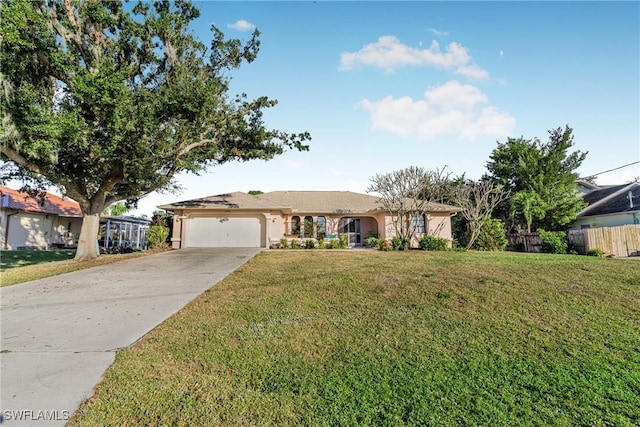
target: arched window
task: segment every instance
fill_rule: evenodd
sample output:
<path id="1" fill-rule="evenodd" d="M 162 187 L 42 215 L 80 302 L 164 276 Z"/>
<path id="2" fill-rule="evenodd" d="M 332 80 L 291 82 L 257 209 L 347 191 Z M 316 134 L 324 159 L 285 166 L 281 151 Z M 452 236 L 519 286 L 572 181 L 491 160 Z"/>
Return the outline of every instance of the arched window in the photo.
<path id="1" fill-rule="evenodd" d="M 317 219 L 317 232 L 318 238 L 324 238 L 326 235 L 326 218 L 323 216 L 318 216 Z"/>
<path id="2" fill-rule="evenodd" d="M 299 234 L 300 232 L 300 217 L 298 216 L 293 216 L 291 219 L 291 234 Z"/>
<path id="3" fill-rule="evenodd" d="M 313 217 L 309 216 L 305 216 L 304 218 L 303 229 L 303 233 L 302 237 L 308 237 L 306 238 L 314 237 L 314 228 Z"/>

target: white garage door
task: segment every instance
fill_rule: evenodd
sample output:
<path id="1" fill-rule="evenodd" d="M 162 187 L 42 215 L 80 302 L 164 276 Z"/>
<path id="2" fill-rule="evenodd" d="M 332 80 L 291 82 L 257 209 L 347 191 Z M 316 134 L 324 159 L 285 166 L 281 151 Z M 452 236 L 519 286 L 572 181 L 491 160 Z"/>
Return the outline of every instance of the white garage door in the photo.
<path id="1" fill-rule="evenodd" d="M 187 234 L 187 247 L 261 247 L 261 228 L 260 219 L 253 217 L 197 217 L 189 220 Z"/>

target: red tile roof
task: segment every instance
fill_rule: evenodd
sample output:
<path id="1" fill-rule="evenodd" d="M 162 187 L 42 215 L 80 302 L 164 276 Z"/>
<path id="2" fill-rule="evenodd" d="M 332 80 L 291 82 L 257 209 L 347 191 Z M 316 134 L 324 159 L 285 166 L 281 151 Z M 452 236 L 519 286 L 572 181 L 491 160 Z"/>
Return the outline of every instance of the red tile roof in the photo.
<path id="1" fill-rule="evenodd" d="M 21 211 L 50 214 L 67 217 L 81 217 L 82 213 L 79 204 L 72 200 L 63 198 L 51 193 L 46 193 L 43 201 L 37 197 L 31 197 L 28 193 L 19 191 L 5 186 L 0 186 L 1 206 L 4 209 L 13 209 Z"/>

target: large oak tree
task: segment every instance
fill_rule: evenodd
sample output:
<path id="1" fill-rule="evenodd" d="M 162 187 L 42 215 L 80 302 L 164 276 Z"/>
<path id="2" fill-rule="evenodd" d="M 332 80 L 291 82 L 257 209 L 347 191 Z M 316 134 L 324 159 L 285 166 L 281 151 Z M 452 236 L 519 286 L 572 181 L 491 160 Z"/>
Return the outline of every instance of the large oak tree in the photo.
<path id="1" fill-rule="evenodd" d="M 199 11 L 186 0 L 141 2 L 134 6 L 115 0 L 7 0 L 0 9 L 0 73 L 1 107 L 0 151 L 4 165 L 2 178 L 36 178 L 58 186 L 63 193 L 79 203 L 84 215 L 76 259 L 95 258 L 100 212 L 111 203 L 122 200 L 134 201 L 155 190 L 172 188 L 175 174 L 185 171 L 197 173 L 210 166 L 234 160 L 269 159 L 288 149 L 308 150 L 309 133 L 293 134 L 265 127 L 262 110 L 276 105 L 276 101 L 263 97 L 251 100 L 244 95 L 229 96 L 229 71 L 255 59 L 259 49 L 258 30 L 246 42 L 226 38 L 218 28 L 212 27 L 212 39 L 209 47 L 199 41 L 189 31 L 189 23 L 199 16 Z"/>

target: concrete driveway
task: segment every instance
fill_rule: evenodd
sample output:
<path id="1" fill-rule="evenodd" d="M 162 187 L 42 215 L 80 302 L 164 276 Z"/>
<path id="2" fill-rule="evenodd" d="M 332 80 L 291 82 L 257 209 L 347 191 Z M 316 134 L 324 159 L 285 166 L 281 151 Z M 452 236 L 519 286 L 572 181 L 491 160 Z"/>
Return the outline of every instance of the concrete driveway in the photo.
<path id="1" fill-rule="evenodd" d="M 225 277 L 258 253 L 261 249 L 233 248 L 187 249 L 157 254 L 3 288 L 0 290 L 1 334 L 0 410 L 4 420 L 3 427 L 17 425 L 63 426 L 82 401 L 90 397 L 106 369 L 114 362 L 116 349 L 130 346 L 197 296 Z"/>

